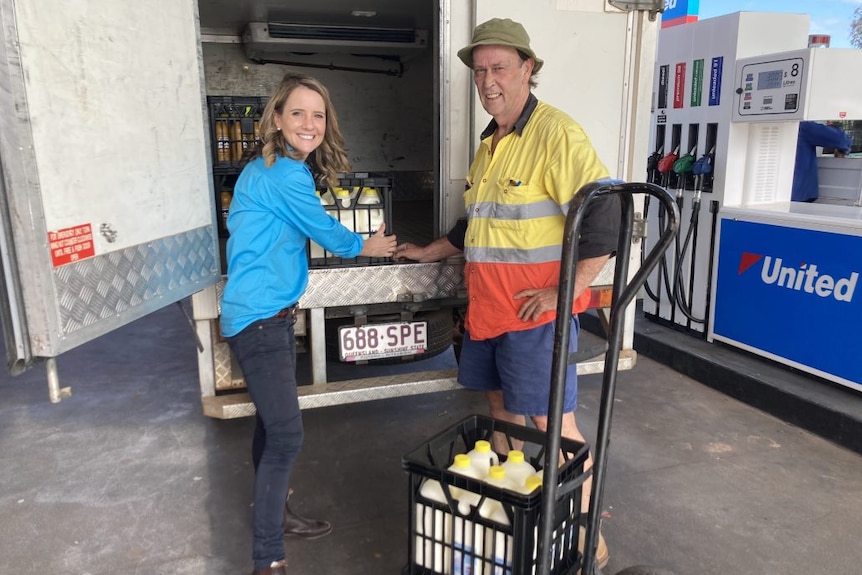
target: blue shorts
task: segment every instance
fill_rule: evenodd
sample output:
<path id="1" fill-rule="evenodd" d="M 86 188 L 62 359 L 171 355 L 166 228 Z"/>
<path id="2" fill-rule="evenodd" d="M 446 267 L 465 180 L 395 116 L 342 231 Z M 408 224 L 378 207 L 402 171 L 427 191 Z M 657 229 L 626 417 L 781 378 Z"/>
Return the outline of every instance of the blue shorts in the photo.
<path id="1" fill-rule="evenodd" d="M 546 416 L 548 412 L 555 327 L 554 321 L 530 330 L 511 332 L 486 340 L 477 341 L 470 338 L 469 331 L 465 333 L 460 356 L 458 380 L 463 387 L 479 391 L 493 391 L 502 390 L 505 409 L 514 414 L 528 416 Z M 568 365 L 564 401 L 564 414 L 573 411 L 577 408 L 577 365 Z M 569 349 L 570 353 L 576 351 L 579 331 L 578 317 L 573 316 Z"/>

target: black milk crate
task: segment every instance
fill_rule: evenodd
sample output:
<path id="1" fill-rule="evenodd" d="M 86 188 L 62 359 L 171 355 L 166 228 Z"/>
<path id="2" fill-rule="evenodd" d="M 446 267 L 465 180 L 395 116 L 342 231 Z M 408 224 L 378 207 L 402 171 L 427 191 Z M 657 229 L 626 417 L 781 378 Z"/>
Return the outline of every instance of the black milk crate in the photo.
<path id="1" fill-rule="evenodd" d="M 211 96 L 207 98 L 209 116 L 213 157 L 213 168 L 215 172 L 224 171 L 237 171 L 242 167 L 245 155 L 256 147 L 261 139 L 260 122 L 267 98 L 255 97 Z"/>
<path id="2" fill-rule="evenodd" d="M 504 436 L 510 449 L 518 442 L 522 442 L 526 460 L 539 470 L 544 462 L 545 436 L 543 432 L 478 415 L 474 415 L 435 436 L 402 458 L 402 467 L 409 472 L 408 564 L 401 575 L 531 575 L 537 572 L 538 527 L 540 518 L 542 487 L 529 494 L 522 494 L 448 471 L 456 454 L 469 452 L 477 440 L 484 439 L 494 444 L 493 437 L 496 432 Z M 567 575 L 576 573 L 581 564 L 578 542 L 582 487 L 577 488 L 561 497 L 554 507 L 551 550 L 548 554 L 552 575 Z M 564 462 L 559 471 L 559 485 L 581 479 L 589 450 L 583 443 L 562 437 L 561 446 Z M 508 517 L 508 525 L 484 517 L 478 512 L 487 499 L 499 502 Z M 472 491 L 481 497 L 476 507 L 460 508 L 451 488 Z M 422 496 L 421 488 L 425 480 L 439 481 L 446 502 Z"/>
<path id="3" fill-rule="evenodd" d="M 393 181 L 391 177 L 358 172 L 347 174 L 342 174 L 336 187 L 319 187 L 317 191 L 327 212 L 334 218 L 366 239 L 378 230 L 380 222 L 385 223 L 387 236 L 392 233 L 391 210 L 391 200 Z M 373 258 L 367 257 L 341 258 L 327 251 L 319 245 L 309 240 L 307 247 L 310 268 L 365 266 L 382 264 L 389 262 L 389 258 Z"/>

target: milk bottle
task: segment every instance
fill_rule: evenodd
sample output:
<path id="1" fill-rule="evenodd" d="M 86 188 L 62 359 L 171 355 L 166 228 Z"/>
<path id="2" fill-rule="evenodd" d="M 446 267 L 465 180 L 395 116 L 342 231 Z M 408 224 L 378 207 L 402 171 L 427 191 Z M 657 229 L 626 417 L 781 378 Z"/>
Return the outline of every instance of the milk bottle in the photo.
<path id="1" fill-rule="evenodd" d="M 364 187 L 359 194 L 357 205 L 380 205 L 380 208 L 363 208 L 355 210 L 356 232 L 365 235 L 370 235 L 376 231 L 384 221 L 384 212 L 380 195 L 377 189 L 368 187 Z"/>
<path id="2" fill-rule="evenodd" d="M 481 498 L 479 494 L 466 490 L 452 487 L 452 495 L 458 499 L 458 513 L 454 515 L 452 535 L 452 575 L 478 575 L 482 573 L 482 550 L 484 542 L 482 526 L 466 518 L 478 504 Z M 471 458 L 465 454 L 455 455 L 454 463 L 448 468 L 454 473 L 475 479 L 479 482 L 482 478 L 482 474 L 472 466 Z"/>
<path id="3" fill-rule="evenodd" d="M 492 566 L 490 572 L 494 575 L 512 575 L 512 560 L 513 540 L 512 536 L 498 529 L 488 527 L 485 531 L 484 557 L 487 564 Z M 501 502 L 487 497 L 479 509 L 480 515 L 501 526 L 510 526 L 509 517 Z M 496 465 L 490 467 L 486 483 L 505 489 L 513 490 L 514 486 L 506 475 L 506 470 L 502 466 Z"/>
<path id="4" fill-rule="evenodd" d="M 500 465 L 505 469 L 507 479 L 517 489 L 524 485 L 528 477 L 536 473 L 535 468 L 529 463 L 525 461 L 525 457 L 523 451 L 517 450 L 511 450 L 508 454 L 505 462 Z"/>
<path id="5" fill-rule="evenodd" d="M 353 196 L 356 194 L 350 189 L 342 187 L 334 187 L 332 190 L 334 194 L 335 200 L 338 204 L 340 208 L 345 209 L 350 208 Z"/>
<path id="6" fill-rule="evenodd" d="M 506 476 L 506 471 L 502 466 L 496 465 L 490 467 L 488 476 L 485 481 L 489 484 L 504 489 L 515 490 L 514 487 Z M 478 510 L 481 517 L 490 518 L 496 514 L 498 510 L 502 510 L 503 507 L 501 502 L 491 497 L 486 497 Z M 508 519 L 504 524 L 508 525 Z"/>
<path id="7" fill-rule="evenodd" d="M 452 518 L 452 514 L 417 501 L 416 506 L 416 524 L 415 561 L 417 565 L 445 575 L 451 575 L 451 553 L 449 545 L 451 541 L 450 535 Z M 429 478 L 424 481 L 420 488 L 420 494 L 427 499 L 448 505 L 442 486 L 438 481 Z"/>
<path id="8" fill-rule="evenodd" d="M 338 218 L 341 223 L 351 231 L 359 231 L 356 229 L 355 212 L 351 207 L 354 198 L 358 192 L 357 188 L 334 187 L 333 192 L 338 213 Z"/>
<path id="9" fill-rule="evenodd" d="M 548 556 L 552 558 L 557 556 L 557 552 L 558 536 L 563 533 L 563 544 L 561 549 L 571 549 L 572 540 L 577 526 L 572 522 L 565 518 L 561 523 L 558 528 L 552 531 L 551 542 L 551 548 Z M 527 478 L 522 488 L 521 493 L 526 494 L 532 494 L 543 485 L 543 471 L 539 470 Z M 538 549 L 538 524 L 534 528 L 534 536 L 533 559 L 536 560 Z"/>
<path id="10" fill-rule="evenodd" d="M 488 476 L 489 468 L 493 465 L 499 465 L 499 459 L 496 453 L 491 450 L 491 446 L 489 442 L 485 440 L 479 440 L 474 443 L 474 448 L 467 453 L 471 460 L 473 467 L 479 471 L 483 478 Z"/>
<path id="11" fill-rule="evenodd" d="M 309 258 L 316 259 L 327 257 L 333 257 L 333 254 L 325 251 L 320 245 L 312 241 L 310 243 L 310 251 Z M 334 198 L 329 190 L 316 190 L 316 195 L 320 198 L 321 206 L 330 206 L 335 204 Z M 327 213 L 331 216 L 331 212 L 327 209 Z"/>

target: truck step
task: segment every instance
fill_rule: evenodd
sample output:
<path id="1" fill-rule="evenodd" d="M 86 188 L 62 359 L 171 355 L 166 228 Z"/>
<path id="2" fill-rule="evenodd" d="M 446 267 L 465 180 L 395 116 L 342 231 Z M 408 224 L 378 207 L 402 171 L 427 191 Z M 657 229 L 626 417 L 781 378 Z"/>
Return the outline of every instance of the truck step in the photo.
<path id="1" fill-rule="evenodd" d="M 457 381 L 457 369 L 418 372 L 301 386 L 298 390 L 300 408 L 307 409 L 427 393 L 456 390 L 461 388 Z M 206 416 L 221 419 L 231 419 L 255 415 L 255 409 L 248 393 L 233 393 L 224 395 L 212 396 L 202 398 L 203 410 Z M 583 375 L 600 373 L 604 370 L 604 357 L 597 357 L 578 364 L 578 374 Z M 636 360 L 636 352 L 632 350 L 623 350 L 620 355 L 618 368 L 622 370 L 632 369 Z"/>

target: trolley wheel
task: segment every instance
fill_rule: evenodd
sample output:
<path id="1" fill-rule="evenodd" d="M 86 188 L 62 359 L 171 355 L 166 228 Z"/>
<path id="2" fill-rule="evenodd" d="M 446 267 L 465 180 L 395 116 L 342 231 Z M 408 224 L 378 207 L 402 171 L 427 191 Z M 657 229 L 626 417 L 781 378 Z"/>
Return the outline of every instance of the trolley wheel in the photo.
<path id="1" fill-rule="evenodd" d="M 672 572 L 667 570 L 644 565 L 638 565 L 626 568 L 616 573 L 616 575 L 676 575 Z"/>

